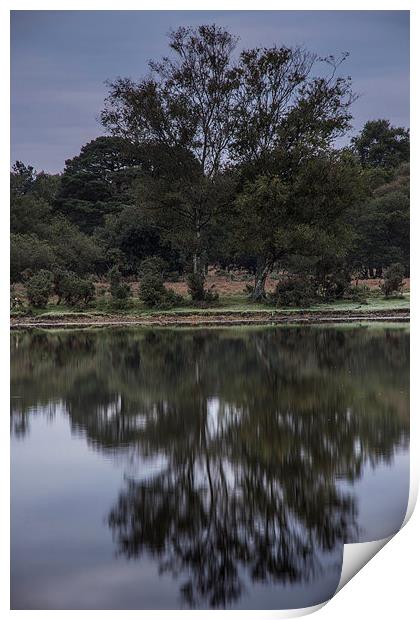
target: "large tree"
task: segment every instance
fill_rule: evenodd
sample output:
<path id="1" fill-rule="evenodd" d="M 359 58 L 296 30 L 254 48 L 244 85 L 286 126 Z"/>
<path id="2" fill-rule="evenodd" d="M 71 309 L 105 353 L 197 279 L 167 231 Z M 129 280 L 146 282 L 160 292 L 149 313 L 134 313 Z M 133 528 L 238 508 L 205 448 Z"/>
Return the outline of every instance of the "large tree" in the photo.
<path id="1" fill-rule="evenodd" d="M 327 148 L 333 139 L 348 129 L 350 118 L 348 110 L 353 98 L 349 79 L 335 76 L 338 63 L 332 58 L 320 59 L 300 48 L 275 47 L 242 51 L 236 60 L 233 54 L 237 39 L 227 31 L 214 25 L 203 25 L 196 29 L 180 28 L 170 34 L 171 56 L 150 64 L 151 74 L 137 83 L 128 78 L 120 78 L 109 84 L 110 91 L 100 120 L 112 135 L 122 137 L 137 145 L 156 145 L 189 153 L 198 166 L 194 178 L 188 171 L 187 180 L 180 174 L 177 187 L 183 200 L 166 198 L 155 201 L 155 208 L 173 222 L 177 221 L 176 230 L 184 229 L 186 236 L 184 243 L 189 245 L 194 273 L 204 269 L 205 237 L 219 211 L 227 207 L 214 197 L 218 194 L 218 177 L 235 164 L 252 164 L 265 158 L 275 150 L 304 149 L 314 152 Z M 314 66 L 321 63 L 324 77 L 316 76 Z M 153 200 L 147 202 L 153 209 Z M 195 235 L 194 243 L 189 237 Z M 325 73 L 325 66 L 331 69 Z"/>
<path id="2" fill-rule="evenodd" d="M 232 54 L 237 40 L 228 32 L 214 25 L 208 26 L 203 25 L 196 30 L 183 27 L 170 33 L 168 42 L 173 55 L 149 64 L 152 74 L 136 83 L 128 78 L 120 78 L 109 84 L 110 90 L 101 118 L 103 125 L 114 135 L 123 136 L 136 143 L 159 143 L 171 147 L 183 147 L 191 151 L 199 163 L 203 174 L 211 176 L 218 172 L 226 154 L 230 138 L 233 95 L 236 84 L 236 72 L 232 63 Z"/>

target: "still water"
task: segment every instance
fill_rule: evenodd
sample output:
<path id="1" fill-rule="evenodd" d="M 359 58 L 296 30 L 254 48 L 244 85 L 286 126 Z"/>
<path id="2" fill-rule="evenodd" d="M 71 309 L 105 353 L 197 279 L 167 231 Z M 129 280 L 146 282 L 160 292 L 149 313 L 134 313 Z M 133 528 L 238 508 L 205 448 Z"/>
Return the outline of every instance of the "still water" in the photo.
<path id="1" fill-rule="evenodd" d="M 375 540 L 397 532 L 405 516 L 409 487 L 409 329 L 396 326 L 307 327 L 249 329 L 157 330 L 126 329 L 12 333 L 11 380 L 11 608 L 99 609 L 230 608 L 282 609 L 315 605 L 332 596 L 339 582 L 344 543 Z"/>

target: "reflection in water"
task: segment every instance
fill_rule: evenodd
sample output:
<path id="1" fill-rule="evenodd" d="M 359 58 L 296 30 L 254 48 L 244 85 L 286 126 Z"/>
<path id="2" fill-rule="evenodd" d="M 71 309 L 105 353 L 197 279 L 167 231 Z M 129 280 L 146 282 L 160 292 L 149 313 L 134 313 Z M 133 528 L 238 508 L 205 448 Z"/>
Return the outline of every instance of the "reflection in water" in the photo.
<path id="1" fill-rule="evenodd" d="M 132 467 L 107 518 L 119 555 L 128 558 L 150 557 L 163 572 L 179 580 L 182 605 L 204 607 L 229 607 L 239 600 L 245 589 L 257 583 L 288 586 L 318 581 L 344 543 L 360 541 L 358 498 L 350 484 L 362 478 L 366 468 L 386 463 L 391 467 L 396 449 L 408 448 L 408 334 L 406 330 L 353 328 L 336 329 L 301 327 L 247 330 L 137 330 L 17 333 L 12 334 L 12 395 L 12 431 L 17 438 L 30 435 L 31 417 L 42 412 L 53 417 L 57 410 L 66 412 L 74 435 L 86 438 L 89 446 L 112 458 L 123 456 Z M 161 465 L 146 476 L 141 475 L 141 463 L 150 458 L 159 458 Z M 317 590 L 304 604 L 318 604 L 326 597 Z M 138 607 L 147 607 L 147 600 L 138 600 Z M 337 585 L 341 566 L 335 568 Z"/>

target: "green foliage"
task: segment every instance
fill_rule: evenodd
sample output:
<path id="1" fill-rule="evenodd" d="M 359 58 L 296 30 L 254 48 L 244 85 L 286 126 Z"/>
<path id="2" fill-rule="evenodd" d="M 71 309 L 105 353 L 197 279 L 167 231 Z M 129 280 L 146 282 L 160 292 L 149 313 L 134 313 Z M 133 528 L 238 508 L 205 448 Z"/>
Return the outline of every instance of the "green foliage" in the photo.
<path id="1" fill-rule="evenodd" d="M 381 290 L 386 297 L 394 295 L 402 295 L 404 272 L 404 267 L 399 263 L 394 263 L 385 271 L 384 276 L 384 281 L 381 286 Z"/>
<path id="2" fill-rule="evenodd" d="M 95 297 L 95 289 L 94 285 L 90 280 L 82 278 L 72 272 L 57 270 L 54 274 L 54 291 L 58 298 L 58 304 L 63 300 L 67 305 L 72 306 L 87 305 L 93 301 Z"/>
<path id="3" fill-rule="evenodd" d="M 84 232 L 90 234 L 98 227 L 104 225 L 106 215 L 119 212 L 124 204 L 130 204 L 130 191 L 132 180 L 136 175 L 142 160 L 138 147 L 134 147 L 129 141 L 119 137 L 101 136 L 83 146 L 79 155 L 66 161 L 64 172 L 62 176 L 60 189 L 57 197 L 56 208 Z"/>
<path id="4" fill-rule="evenodd" d="M 139 275 L 141 281 L 139 287 L 139 297 L 146 307 L 153 308 L 167 309 L 173 307 L 182 303 L 182 298 L 173 291 L 168 289 L 164 286 L 163 275 L 163 265 L 162 260 L 157 257 L 150 257 L 142 262 L 140 266 Z"/>
<path id="5" fill-rule="evenodd" d="M 157 275 L 161 277 L 163 282 L 163 276 L 165 269 L 165 264 L 162 258 L 158 256 L 149 256 L 140 263 L 138 274 L 140 279 L 141 279 L 148 275 Z"/>
<path id="6" fill-rule="evenodd" d="M 372 121 L 368 121 L 358 136 L 352 139 L 352 144 L 361 161 L 362 165 L 367 166 L 388 168 L 394 168 L 404 162 L 408 162 L 410 155 L 410 145 L 409 130 L 402 127 L 393 127 L 388 120 L 382 119 Z"/>
<path id="7" fill-rule="evenodd" d="M 322 274 L 322 278 L 318 282 L 319 286 L 318 293 L 322 298 L 328 301 L 338 299 L 342 299 L 348 290 L 351 284 L 351 279 L 349 273 L 345 270 L 338 267 L 335 270 L 327 272 L 326 274 Z"/>
<path id="8" fill-rule="evenodd" d="M 41 269 L 52 269 L 56 262 L 56 256 L 54 250 L 46 240 L 39 239 L 36 235 L 20 234 L 11 234 L 10 243 L 10 261 L 11 281 L 16 282 L 22 280 L 23 273 L 28 270 L 33 273 Z"/>
<path id="9" fill-rule="evenodd" d="M 214 302 L 218 300 L 219 296 L 217 292 L 209 289 L 205 290 L 205 276 L 201 273 L 190 273 L 187 277 L 187 283 L 188 291 L 190 295 L 193 302 L 199 304 L 205 304 Z"/>
<path id="10" fill-rule="evenodd" d="M 370 196 L 354 206 L 349 223 L 354 228 L 355 234 L 353 243 L 350 249 L 348 259 L 354 270 L 367 276 L 369 271 L 375 268 L 380 270 L 396 262 L 402 263 L 407 274 L 409 270 L 410 248 L 410 173 L 408 164 L 404 164 L 388 174 L 388 181 L 374 188 Z"/>
<path id="11" fill-rule="evenodd" d="M 242 191 L 237 197 L 235 203 L 237 222 L 235 235 L 237 248 L 243 254 L 256 257 L 256 281 L 253 294 L 254 299 L 264 298 L 264 286 L 266 278 L 275 265 L 296 273 L 312 274 L 324 289 L 324 296 L 343 295 L 339 287 L 331 281 L 336 270 L 342 263 L 352 238 L 350 229 L 345 224 L 345 218 L 360 193 L 359 168 L 353 157 L 349 157 L 346 153 L 331 152 L 307 159 L 287 182 L 277 176 L 260 175 L 252 182 L 246 182 Z M 298 269 L 296 263 L 301 263 Z"/>
<path id="12" fill-rule="evenodd" d="M 279 307 L 283 306 L 290 307 L 306 307 L 311 305 L 315 300 L 317 296 L 317 288 L 313 278 L 301 276 L 293 276 L 279 281 L 276 285 L 274 293 L 269 296 L 269 302 Z"/>
<path id="13" fill-rule="evenodd" d="M 113 266 L 108 273 L 108 277 L 110 282 L 110 291 L 113 301 L 119 302 L 123 303 L 127 301 L 131 293 L 130 286 L 122 281 L 121 273 L 117 266 Z"/>
<path id="14" fill-rule="evenodd" d="M 12 167 L 10 178 L 10 186 L 12 202 L 16 199 L 23 196 L 29 196 L 45 202 L 51 205 L 56 196 L 60 181 L 60 175 L 52 175 L 42 172 L 38 174 L 32 166 L 28 166 L 17 160 Z"/>
<path id="15" fill-rule="evenodd" d="M 194 271 L 202 271 L 208 255 L 214 257 L 213 246 L 217 244 L 227 259 L 235 254 L 245 258 L 251 253 L 251 262 L 260 264 L 264 272 L 276 258 L 272 256 L 272 218 L 262 213 L 264 201 L 260 199 L 260 212 L 252 219 L 252 208 L 244 222 L 252 234 L 246 234 L 246 251 L 226 249 L 228 209 L 233 201 L 234 176 L 225 173 L 225 162 L 230 162 L 237 173 L 241 167 L 252 169 L 248 176 L 251 182 L 260 174 L 277 177 L 277 184 L 284 185 L 285 177 L 294 178 L 288 151 L 295 148 L 295 164 L 330 148 L 333 140 L 349 127 L 350 115 L 348 109 L 353 99 L 350 79 L 334 76 L 338 63 L 331 57 L 323 60 L 301 48 L 277 47 L 247 50 L 235 57 L 236 36 L 215 25 L 203 25 L 195 29 L 181 27 L 169 34 L 170 56 L 150 64 L 152 73 L 137 83 L 128 78 L 119 78 L 109 84 L 110 91 L 100 118 L 104 127 L 115 136 L 130 140 L 135 144 L 160 145 L 159 152 L 172 153 L 171 166 L 152 165 L 151 174 L 140 177 L 138 193 L 142 206 L 152 212 L 155 220 L 181 253 L 187 249 L 186 261 L 194 263 Z M 241 225 L 246 205 L 239 200 L 237 207 L 239 212 L 232 222 L 234 228 Z M 255 190 L 267 194 L 288 189 L 283 187 L 262 187 Z M 244 233 L 241 229 L 236 236 L 239 245 L 243 245 Z M 313 75 L 314 64 L 318 66 L 323 77 Z M 258 235 L 253 219 L 259 221 L 262 232 Z M 275 157 L 283 148 L 286 144 L 286 156 Z M 265 245 L 265 256 L 261 256 L 260 245 Z M 277 164 L 279 159 L 284 160 L 281 170 Z M 270 216 L 278 217 L 276 211 L 271 209 Z"/>
<path id="16" fill-rule="evenodd" d="M 102 249 L 95 239 L 81 232 L 75 225 L 71 223 L 62 216 L 58 216 L 52 221 L 49 230 L 49 241 L 57 258 L 57 263 L 69 271 L 73 271 L 79 275 L 91 274 L 95 272 L 103 259 L 103 254 Z"/>
<path id="17" fill-rule="evenodd" d="M 36 173 L 33 166 L 26 166 L 22 161 L 17 161 L 13 164 L 10 178 L 11 186 L 10 188 L 12 197 L 22 196 L 30 192 L 36 177 Z"/>
<path id="18" fill-rule="evenodd" d="M 166 309 L 180 304 L 180 298 L 173 291 L 166 289 L 161 278 L 158 274 L 149 273 L 143 277 L 139 286 L 139 297 L 146 307 L 151 308 L 157 308 Z"/>
<path id="19" fill-rule="evenodd" d="M 359 303 L 368 304 L 367 300 L 369 293 L 369 287 L 362 285 L 353 285 L 348 288 L 345 295 L 346 298 L 356 302 L 361 302 Z"/>
<path id="20" fill-rule="evenodd" d="M 54 278 L 52 272 L 44 269 L 41 269 L 26 281 L 26 294 L 30 304 L 35 307 L 45 307 L 48 302 L 49 298 L 53 291 L 54 283 Z"/>
<path id="21" fill-rule="evenodd" d="M 50 223 L 52 214 L 52 207 L 44 200 L 37 197 L 32 194 L 25 194 L 27 195 L 11 196 L 10 217 L 10 229 L 12 234 L 35 234 L 41 237 L 48 236 L 48 227 Z"/>
<path id="22" fill-rule="evenodd" d="M 175 269 L 180 266 L 177 252 L 172 249 L 171 245 L 163 240 L 162 228 L 150 219 L 140 206 L 124 206 L 118 214 L 107 216 L 105 220 L 105 224 L 97 233 L 98 240 L 104 247 L 106 252 L 119 251 L 120 262 L 125 274 L 136 275 L 141 262 L 149 256 L 158 254 Z"/>

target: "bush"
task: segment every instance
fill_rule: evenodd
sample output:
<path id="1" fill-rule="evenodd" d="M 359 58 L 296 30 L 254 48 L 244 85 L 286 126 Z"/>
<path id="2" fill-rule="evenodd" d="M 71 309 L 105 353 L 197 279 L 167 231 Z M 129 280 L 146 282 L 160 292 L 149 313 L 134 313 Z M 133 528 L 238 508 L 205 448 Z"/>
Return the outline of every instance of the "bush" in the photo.
<path id="1" fill-rule="evenodd" d="M 139 287 L 139 298 L 148 308 L 156 308 L 167 309 L 178 305 L 182 302 L 182 298 L 173 291 L 166 289 L 164 285 L 161 267 L 159 259 L 147 258 L 141 264 L 139 274 L 141 281 Z"/>
<path id="2" fill-rule="evenodd" d="M 154 274 L 159 275 L 163 278 L 165 268 L 165 264 L 163 260 L 159 257 L 152 256 L 144 259 L 140 264 L 138 275 L 140 279 L 147 275 Z"/>
<path id="3" fill-rule="evenodd" d="M 355 286 L 350 286 L 346 293 L 345 297 L 350 300 L 355 302 L 359 302 L 364 304 L 368 304 L 367 299 L 369 292 L 369 287 L 362 285 L 353 285 Z"/>
<path id="4" fill-rule="evenodd" d="M 393 295 L 402 295 L 404 272 L 404 267 L 399 263 L 393 263 L 384 273 L 384 281 L 380 288 L 386 298 Z"/>
<path id="5" fill-rule="evenodd" d="M 351 279 L 349 274 L 341 269 L 334 272 L 327 274 L 320 283 L 319 295 L 326 300 L 331 300 L 342 299 L 351 286 Z"/>
<path id="6" fill-rule="evenodd" d="M 297 306 L 302 307 L 311 305 L 316 299 L 316 287 L 312 278 L 306 277 L 295 277 L 279 281 L 276 286 L 274 293 L 269 296 L 269 301 L 277 306 Z"/>
<path id="7" fill-rule="evenodd" d="M 39 239 L 36 235 L 20 234 L 12 234 L 10 238 L 10 271 L 12 283 L 25 279 L 24 274 L 28 275 L 30 271 L 30 277 L 41 269 L 50 270 L 56 261 L 54 250 L 47 241 Z"/>
<path id="8" fill-rule="evenodd" d="M 115 266 L 109 271 L 108 275 L 110 283 L 110 291 L 113 301 L 120 302 L 123 306 L 130 296 L 131 291 L 129 285 L 123 282 L 121 274 L 117 266 Z"/>
<path id="9" fill-rule="evenodd" d="M 45 307 L 48 302 L 49 298 L 53 291 L 54 281 L 53 274 L 47 270 L 41 269 L 26 281 L 26 292 L 29 303 L 35 307 Z"/>
<path id="10" fill-rule="evenodd" d="M 191 297 L 193 302 L 204 303 L 210 303 L 216 301 L 218 298 L 218 292 L 210 290 L 206 290 L 204 286 L 205 282 L 205 276 L 201 273 L 190 273 L 187 277 L 187 283 L 188 291 Z"/>
<path id="11" fill-rule="evenodd" d="M 79 277 L 75 273 L 61 270 L 59 270 L 54 273 L 54 292 L 58 295 L 58 304 L 63 300 L 68 306 L 86 305 L 93 301 L 95 297 L 95 288 L 93 284 L 90 280 Z"/>

